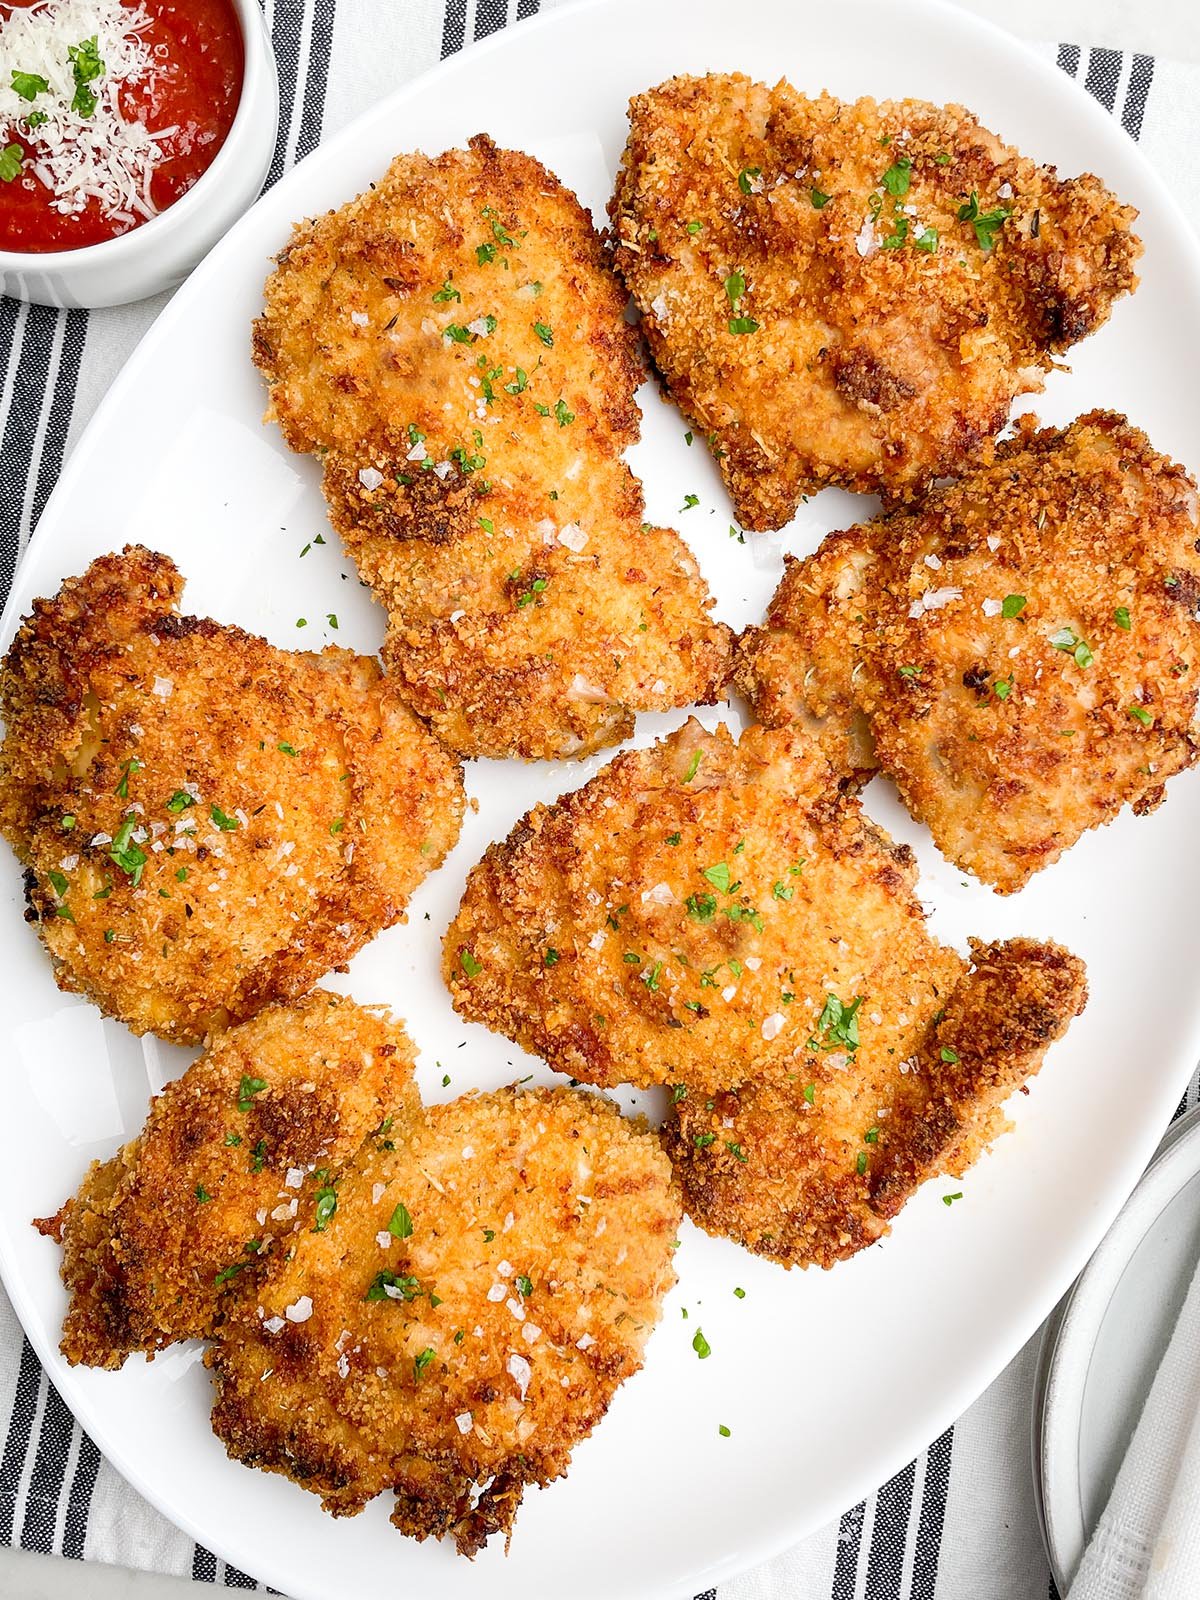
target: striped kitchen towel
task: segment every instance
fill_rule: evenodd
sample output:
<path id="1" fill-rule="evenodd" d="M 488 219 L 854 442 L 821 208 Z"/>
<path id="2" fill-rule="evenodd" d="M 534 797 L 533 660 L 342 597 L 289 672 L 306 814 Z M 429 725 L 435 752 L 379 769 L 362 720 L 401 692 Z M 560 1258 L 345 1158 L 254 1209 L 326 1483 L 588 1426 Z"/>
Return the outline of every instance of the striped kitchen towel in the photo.
<path id="1" fill-rule="evenodd" d="M 1037 1530 L 1030 1473 L 1028 1438 L 1035 1348 L 1032 1343 L 959 1422 L 867 1500 L 777 1560 L 720 1587 L 720 1600 L 1028 1600 L 1053 1594 Z M 42 1552 L 184 1575 L 238 1589 L 259 1586 L 175 1529 L 138 1497 L 102 1459 L 47 1381 L 4 1296 L 0 1296 L 0 1542 Z M 537 12 L 539 0 L 410 0 L 386 6 L 375 0 L 264 0 L 280 69 L 283 119 L 269 182 L 369 105 L 446 55 Z M 72 443 L 161 303 L 95 313 L 61 312 L 1 299 L 0 315 L 0 601 Z M 1112 50 L 1061 45 L 1056 59 L 1138 139 L 1193 216 L 1200 202 L 1200 142 L 1195 139 L 1194 108 L 1200 96 L 1200 68 Z M 1184 1104 L 1198 1100 L 1195 1082 Z"/>

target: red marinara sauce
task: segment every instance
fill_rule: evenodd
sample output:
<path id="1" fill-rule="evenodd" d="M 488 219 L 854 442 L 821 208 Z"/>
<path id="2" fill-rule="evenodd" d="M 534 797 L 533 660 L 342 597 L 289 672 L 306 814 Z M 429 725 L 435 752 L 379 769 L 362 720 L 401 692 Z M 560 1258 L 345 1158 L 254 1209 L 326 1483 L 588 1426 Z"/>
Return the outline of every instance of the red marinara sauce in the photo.
<path id="1" fill-rule="evenodd" d="M 150 177 L 150 200 L 158 213 L 166 209 L 190 189 L 211 164 L 230 131 L 239 104 L 244 73 L 244 43 L 238 18 L 229 0 L 121 0 L 129 11 L 140 9 L 151 20 L 139 34 L 153 57 L 154 69 L 147 81 L 120 83 L 119 104 L 126 121 L 142 121 L 151 132 L 172 128 L 179 130 L 162 142 L 163 155 Z M 37 159 L 37 144 L 19 128 L 8 137 L 25 151 L 25 163 L 17 179 L 0 183 L 0 250 L 43 253 L 81 248 L 121 235 L 149 219 L 143 215 L 109 215 L 94 198 L 80 211 L 65 215 L 51 204 L 54 194 L 29 171 Z M 0 0 L 0 40 L 6 18 L 35 0 Z"/>

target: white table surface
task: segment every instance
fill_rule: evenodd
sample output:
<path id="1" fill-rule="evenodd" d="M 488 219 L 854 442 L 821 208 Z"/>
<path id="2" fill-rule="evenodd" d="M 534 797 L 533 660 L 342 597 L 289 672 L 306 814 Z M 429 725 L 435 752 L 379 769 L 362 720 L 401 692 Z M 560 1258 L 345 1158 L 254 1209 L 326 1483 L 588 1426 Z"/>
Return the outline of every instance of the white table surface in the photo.
<path id="1" fill-rule="evenodd" d="M 1200 61 L 1200 0 L 1061 0 L 956 0 L 963 8 L 984 16 L 1024 38 L 1064 40 L 1138 50 L 1180 60 Z M 212 1587 L 182 1579 L 37 1555 L 9 1548 L 0 1548 L 0 1596 L 5 1600 L 139 1600 L 199 1600 L 212 1595 Z M 795 1600 L 817 1600 L 799 1594 Z"/>

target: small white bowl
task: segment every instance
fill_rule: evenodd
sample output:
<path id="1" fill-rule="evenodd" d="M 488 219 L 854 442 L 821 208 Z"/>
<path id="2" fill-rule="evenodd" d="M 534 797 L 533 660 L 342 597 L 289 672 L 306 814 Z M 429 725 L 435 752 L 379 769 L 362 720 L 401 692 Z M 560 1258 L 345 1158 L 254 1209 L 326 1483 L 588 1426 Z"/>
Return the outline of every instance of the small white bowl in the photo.
<path id="1" fill-rule="evenodd" d="M 102 307 L 135 302 L 177 285 L 258 196 L 270 165 L 278 128 L 279 92 L 271 40 L 258 0 L 231 0 L 241 26 L 244 45 L 244 73 L 240 100 L 230 132 L 212 163 L 187 192 L 157 216 L 119 236 L 83 248 L 52 252 L 0 251 L 0 292 L 28 301 L 60 307 Z"/>

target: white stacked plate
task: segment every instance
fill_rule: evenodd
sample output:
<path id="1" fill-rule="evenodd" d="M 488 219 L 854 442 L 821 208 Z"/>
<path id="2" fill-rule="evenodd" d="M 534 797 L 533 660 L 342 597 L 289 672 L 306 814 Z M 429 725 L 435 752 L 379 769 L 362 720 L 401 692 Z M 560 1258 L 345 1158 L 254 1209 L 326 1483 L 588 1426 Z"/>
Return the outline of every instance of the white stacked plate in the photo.
<path id="1" fill-rule="evenodd" d="M 1107 1501 L 1200 1257 L 1200 1111 L 1198 1107 L 1173 1125 L 1134 1192 L 1094 1256 L 1047 1324 L 1040 1353 L 1033 1416 L 1033 1462 L 1039 1514 L 1055 1583 L 1064 1595 Z"/>

